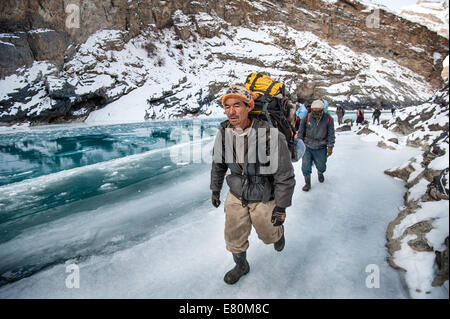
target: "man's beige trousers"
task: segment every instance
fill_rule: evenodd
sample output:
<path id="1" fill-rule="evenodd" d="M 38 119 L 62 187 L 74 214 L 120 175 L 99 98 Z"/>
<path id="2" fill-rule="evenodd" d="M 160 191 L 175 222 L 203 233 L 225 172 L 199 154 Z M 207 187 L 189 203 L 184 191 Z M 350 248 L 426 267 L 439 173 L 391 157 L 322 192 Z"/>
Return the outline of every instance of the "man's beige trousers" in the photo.
<path id="1" fill-rule="evenodd" d="M 275 201 L 271 201 L 266 203 L 250 203 L 247 207 L 243 207 L 241 201 L 230 192 L 228 192 L 224 206 L 226 216 L 225 219 L 225 233 L 226 249 L 232 253 L 240 253 L 246 251 L 249 246 L 248 238 L 251 232 L 252 224 L 255 229 L 259 239 L 266 244 L 271 244 L 276 242 L 281 238 L 283 231 L 282 226 L 274 227 L 271 221 L 272 213 L 275 206 Z"/>

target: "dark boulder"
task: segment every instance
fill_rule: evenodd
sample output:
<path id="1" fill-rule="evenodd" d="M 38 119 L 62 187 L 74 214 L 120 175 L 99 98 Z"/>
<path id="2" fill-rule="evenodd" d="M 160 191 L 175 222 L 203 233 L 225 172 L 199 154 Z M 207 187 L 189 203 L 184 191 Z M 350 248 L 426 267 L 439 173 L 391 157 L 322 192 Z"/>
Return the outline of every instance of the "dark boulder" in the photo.
<path id="1" fill-rule="evenodd" d="M 10 74 L 18 68 L 24 66 L 31 66 L 34 60 L 33 54 L 29 46 L 26 33 L 22 32 L 18 32 L 13 34 L 0 34 L 0 78 Z"/>
<path id="2" fill-rule="evenodd" d="M 342 126 L 341 126 L 335 129 L 337 130 L 334 131 L 338 132 L 351 131 L 351 126 L 349 125 L 344 125 Z"/>

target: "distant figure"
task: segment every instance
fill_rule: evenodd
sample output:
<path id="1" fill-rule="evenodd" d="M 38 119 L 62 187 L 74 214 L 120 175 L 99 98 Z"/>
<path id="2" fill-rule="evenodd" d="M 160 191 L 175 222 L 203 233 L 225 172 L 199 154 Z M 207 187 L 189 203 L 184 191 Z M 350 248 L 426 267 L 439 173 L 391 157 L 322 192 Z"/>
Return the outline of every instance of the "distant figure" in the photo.
<path id="1" fill-rule="evenodd" d="M 338 123 L 340 126 L 343 122 L 343 119 L 345 112 L 344 108 L 341 106 L 337 106 L 336 113 L 336 114 L 338 118 Z"/>
<path id="2" fill-rule="evenodd" d="M 395 115 L 395 109 L 393 106 L 391 109 L 391 113 L 394 118 Z"/>
<path id="3" fill-rule="evenodd" d="M 320 183 L 324 183 L 324 176 L 323 174 L 326 170 L 327 157 L 331 156 L 335 142 L 335 135 L 333 118 L 329 114 L 324 112 L 324 103 L 320 100 L 315 100 L 311 106 L 311 112 L 301 121 L 300 128 L 298 132 L 298 137 L 302 139 L 306 147 L 306 150 L 302 160 L 302 170 L 305 180 L 305 184 L 302 190 L 305 191 L 309 191 L 311 187 L 311 183 L 312 163 L 316 166 L 318 173 L 318 178 Z"/>
<path id="4" fill-rule="evenodd" d="M 373 120 L 373 124 L 375 124 L 375 120 L 377 120 L 379 126 L 380 122 L 380 120 L 381 112 L 378 107 L 376 107 L 372 115 Z"/>
<path id="5" fill-rule="evenodd" d="M 364 121 L 364 111 L 360 108 L 358 108 L 356 114 L 356 122 L 357 126 L 358 124 L 362 124 Z"/>

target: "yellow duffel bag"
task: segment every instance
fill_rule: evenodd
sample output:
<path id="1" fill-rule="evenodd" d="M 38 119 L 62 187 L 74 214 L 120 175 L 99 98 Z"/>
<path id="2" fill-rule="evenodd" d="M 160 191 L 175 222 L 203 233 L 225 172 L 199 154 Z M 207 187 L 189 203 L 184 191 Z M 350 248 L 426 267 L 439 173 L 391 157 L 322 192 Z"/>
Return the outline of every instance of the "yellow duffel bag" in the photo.
<path id="1" fill-rule="evenodd" d="M 273 97 L 281 93 L 284 97 L 285 93 L 284 83 L 280 82 L 277 82 L 268 76 L 261 73 L 254 72 L 249 75 L 246 80 L 245 85 L 246 88 L 251 91 L 258 94 L 267 96 L 269 95 Z"/>

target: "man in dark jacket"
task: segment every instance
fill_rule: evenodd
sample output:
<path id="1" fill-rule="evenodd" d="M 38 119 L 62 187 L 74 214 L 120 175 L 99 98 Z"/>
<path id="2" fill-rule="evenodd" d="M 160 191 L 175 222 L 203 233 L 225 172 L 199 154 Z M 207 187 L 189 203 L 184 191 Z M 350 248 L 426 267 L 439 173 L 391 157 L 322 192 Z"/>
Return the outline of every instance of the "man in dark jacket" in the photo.
<path id="1" fill-rule="evenodd" d="M 345 111 L 343 107 L 342 106 L 338 106 L 336 109 L 336 114 L 338 118 L 338 124 L 341 125 L 342 123 L 343 118 L 345 114 Z"/>
<path id="2" fill-rule="evenodd" d="M 378 121 L 378 125 L 380 124 L 380 120 L 381 112 L 378 107 L 376 107 L 372 115 L 373 119 L 373 123 L 374 125 L 376 120 Z"/>
<path id="3" fill-rule="evenodd" d="M 324 176 L 323 174 L 326 170 L 326 166 L 327 158 L 332 154 L 335 141 L 334 121 L 332 117 L 323 111 L 324 107 L 324 103 L 320 100 L 315 100 L 311 106 L 311 113 L 302 120 L 298 134 L 299 137 L 303 140 L 306 147 L 306 150 L 302 160 L 302 170 L 305 180 L 305 184 L 302 190 L 308 192 L 311 188 L 311 183 L 312 163 L 314 163 L 318 171 L 318 178 L 320 183 L 324 183 Z"/>
<path id="4" fill-rule="evenodd" d="M 285 241 L 283 224 L 286 216 L 286 208 L 290 206 L 295 185 L 294 170 L 291 161 L 291 155 L 284 136 L 275 128 L 271 128 L 267 122 L 254 118 L 249 118 L 249 113 L 254 107 L 255 95 L 244 87 L 235 85 L 230 87 L 220 101 L 224 107 L 228 120 L 222 123 L 215 142 L 211 175 L 212 204 L 217 208 L 220 204 L 220 194 L 226 173 L 229 168 L 230 174 L 226 178 L 229 189 L 224 207 L 225 213 L 225 235 L 226 249 L 232 253 L 236 266 L 225 274 L 224 281 L 229 284 L 234 284 L 244 275 L 249 272 L 249 265 L 246 259 L 246 252 L 249 246 L 248 238 L 253 226 L 259 238 L 266 244 L 274 244 L 275 250 L 280 251 L 284 248 Z"/>

